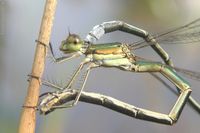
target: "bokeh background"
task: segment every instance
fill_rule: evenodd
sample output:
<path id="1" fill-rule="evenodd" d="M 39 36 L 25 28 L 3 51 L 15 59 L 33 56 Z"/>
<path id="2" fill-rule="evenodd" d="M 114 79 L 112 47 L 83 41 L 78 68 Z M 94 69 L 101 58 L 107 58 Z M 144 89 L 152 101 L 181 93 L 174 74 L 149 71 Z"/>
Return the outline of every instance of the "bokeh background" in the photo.
<path id="1" fill-rule="evenodd" d="M 57 8 L 51 37 L 51 41 L 54 49 L 57 56 L 62 55 L 58 50 L 61 40 L 65 39 L 68 33 L 68 27 L 72 33 L 78 33 L 83 39 L 90 30 L 93 26 L 101 23 L 105 21 L 116 20 L 122 20 L 128 23 L 135 25 L 148 31 L 152 34 L 185 24 L 195 19 L 200 17 L 200 0 L 100 0 L 58 0 Z M 37 39 L 42 16 L 44 8 L 45 0 L 35 1 L 19 0 L 0 0 L 0 133 L 9 133 L 16 132 L 22 107 L 27 91 L 28 82 L 27 81 L 27 76 L 31 71 L 35 48 L 35 44 L 34 40 Z M 177 124 L 170 126 L 163 125 L 135 119 L 112 111 L 99 106 L 83 103 L 79 103 L 75 108 L 58 110 L 46 116 L 37 115 L 37 124 L 36 133 L 75 133 L 79 132 L 84 133 L 92 132 L 97 133 L 122 133 L 120 132 L 163 133 L 197 133 L 199 130 L 200 115 L 189 106 L 187 104 Z M 164 113 L 168 113 L 177 98 L 172 92 L 151 76 L 145 73 L 141 74 L 125 72 L 115 69 L 108 69 L 100 68 L 92 71 L 87 83 L 85 90 L 106 94 L 139 107 Z M 199 44 L 189 44 L 187 45 L 163 45 L 164 49 L 170 54 L 176 66 L 193 70 L 198 72 L 200 67 L 199 54 L 200 48 Z M 44 78 L 54 81 L 66 83 L 80 62 L 82 58 L 78 58 L 61 64 L 53 64 L 48 58 L 47 60 Z M 139 38 L 120 32 L 105 35 L 99 42 L 133 42 L 138 40 Z M 161 61 L 151 48 L 143 48 L 134 52 L 139 56 L 158 61 Z M 199 82 L 186 78 L 191 83 L 193 91 L 192 95 L 200 102 L 200 95 Z M 74 88 L 80 87 L 81 77 L 74 86 Z M 42 87 L 42 92 L 47 91 L 53 91 L 48 88 Z"/>

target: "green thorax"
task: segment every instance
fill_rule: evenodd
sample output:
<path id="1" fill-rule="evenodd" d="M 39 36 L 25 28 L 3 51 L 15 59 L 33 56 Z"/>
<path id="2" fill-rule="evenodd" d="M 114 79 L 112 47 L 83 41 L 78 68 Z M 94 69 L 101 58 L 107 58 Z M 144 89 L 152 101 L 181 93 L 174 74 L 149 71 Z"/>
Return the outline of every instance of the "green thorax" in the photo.
<path id="1" fill-rule="evenodd" d="M 102 60 L 119 59 L 126 58 L 127 56 L 130 52 L 126 45 L 121 43 L 115 42 L 117 43 L 112 43 L 96 44 L 90 45 L 87 49 L 86 53 L 85 51 L 86 56 L 90 56 L 91 57 L 95 60 Z"/>
<path id="2" fill-rule="evenodd" d="M 93 44 L 88 47 L 86 53 L 84 54 L 101 54 L 99 53 L 101 50 L 101 53 L 105 52 L 105 54 L 110 52 L 107 51 L 115 51 L 121 49 L 121 46 L 122 44 L 118 42 L 114 42 L 116 43 L 109 43 L 97 44 Z"/>

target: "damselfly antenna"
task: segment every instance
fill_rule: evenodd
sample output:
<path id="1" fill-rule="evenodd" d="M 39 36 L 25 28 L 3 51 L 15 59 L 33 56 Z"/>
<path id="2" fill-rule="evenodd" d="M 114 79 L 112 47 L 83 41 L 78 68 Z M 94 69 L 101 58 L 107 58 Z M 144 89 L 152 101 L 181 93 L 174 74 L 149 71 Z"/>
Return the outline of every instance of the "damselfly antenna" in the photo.
<path id="1" fill-rule="evenodd" d="M 70 37 L 71 34 L 69 26 L 68 29 L 68 34 Z"/>

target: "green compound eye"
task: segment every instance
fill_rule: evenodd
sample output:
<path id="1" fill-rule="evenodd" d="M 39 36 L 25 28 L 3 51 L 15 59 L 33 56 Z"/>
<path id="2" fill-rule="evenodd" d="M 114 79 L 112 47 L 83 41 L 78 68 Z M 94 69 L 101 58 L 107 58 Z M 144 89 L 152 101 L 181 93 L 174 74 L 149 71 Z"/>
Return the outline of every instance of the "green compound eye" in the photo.
<path id="1" fill-rule="evenodd" d="M 74 44 L 76 44 L 80 43 L 80 39 L 79 38 L 75 38 L 74 40 Z"/>

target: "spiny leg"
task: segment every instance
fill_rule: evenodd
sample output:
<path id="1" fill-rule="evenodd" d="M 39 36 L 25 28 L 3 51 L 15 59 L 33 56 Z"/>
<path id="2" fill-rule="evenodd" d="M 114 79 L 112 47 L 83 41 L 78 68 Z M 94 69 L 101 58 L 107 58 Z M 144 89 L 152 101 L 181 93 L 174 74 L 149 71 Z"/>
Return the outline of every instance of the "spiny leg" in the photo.
<path id="1" fill-rule="evenodd" d="M 88 66 L 87 70 L 86 75 L 85 75 L 83 83 L 77 94 L 75 99 L 74 100 L 71 104 L 69 104 L 62 106 L 53 106 L 53 108 L 67 108 L 72 107 L 76 105 L 77 105 L 78 102 L 80 98 L 82 92 L 84 88 L 88 78 L 90 72 L 92 68 L 98 67 L 99 65 L 94 64 L 96 63 L 92 63 Z"/>
<path id="2" fill-rule="evenodd" d="M 70 88 L 77 76 L 83 67 L 85 63 L 86 65 L 87 61 L 85 59 L 79 66 L 77 70 L 76 70 L 68 84 L 64 87 L 63 88 L 59 87 L 54 84 L 49 82 L 50 81 L 42 80 L 42 83 L 43 85 L 52 87 L 58 90 L 62 90 L 60 91 Z"/>
<path id="3" fill-rule="evenodd" d="M 79 91 L 73 103 L 72 102 L 72 106 L 75 106 L 79 100 L 82 92 L 85 86 L 87 80 L 90 72 L 92 68 L 98 67 L 99 66 L 94 63 L 91 63 L 87 69 L 86 75 L 85 75 L 83 83 L 80 90 Z"/>
<path id="4" fill-rule="evenodd" d="M 71 79 L 68 84 L 64 87 L 62 91 L 66 91 L 65 90 L 70 88 L 72 85 L 74 81 L 80 72 L 83 67 L 85 63 L 86 62 L 82 62 L 78 68 L 73 75 Z M 73 103 L 65 105 L 66 106 L 53 106 L 52 109 L 54 108 L 58 109 L 59 108 L 67 108 L 75 106 L 74 105 L 74 101 Z M 82 94 L 78 94 L 77 96 L 80 95 Z M 80 99 L 75 98 L 78 100 Z"/>
<path id="5" fill-rule="evenodd" d="M 175 123 L 178 119 L 181 113 L 183 108 L 187 101 L 191 92 L 190 86 L 179 76 L 169 67 L 164 65 L 165 64 L 150 62 L 136 62 L 135 65 L 134 71 L 137 72 L 159 72 L 163 75 L 175 85 L 179 88 L 180 94 L 175 104 L 168 115 L 167 115 L 172 121 L 171 125 L 172 124 Z M 158 119 L 157 122 L 161 122 L 161 123 L 163 122 Z M 166 120 L 168 120 L 167 118 Z"/>
<path id="6" fill-rule="evenodd" d="M 87 71 L 83 84 L 73 103 L 63 106 L 55 106 L 52 108 L 67 108 L 72 107 L 77 104 L 78 101 L 80 97 L 82 91 L 84 87 L 88 76 L 90 71 L 90 66 L 89 69 Z M 80 72 L 84 65 L 90 61 L 86 59 L 80 64 L 80 65 L 73 75 L 71 79 L 67 85 L 63 88 L 63 91 L 70 88 Z"/>
<path id="7" fill-rule="evenodd" d="M 89 63 L 87 62 L 82 62 L 79 66 L 77 70 L 76 70 L 68 84 L 63 88 L 63 90 L 68 89 L 70 88 L 77 77 L 83 67 L 86 63 Z"/>
<path id="8" fill-rule="evenodd" d="M 40 80 L 42 81 L 42 85 L 54 88 L 57 90 L 62 91 L 63 89 L 63 88 L 57 85 L 46 80 Z"/>

